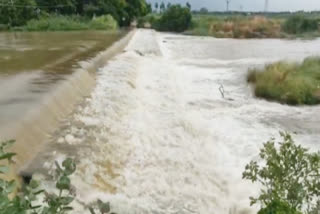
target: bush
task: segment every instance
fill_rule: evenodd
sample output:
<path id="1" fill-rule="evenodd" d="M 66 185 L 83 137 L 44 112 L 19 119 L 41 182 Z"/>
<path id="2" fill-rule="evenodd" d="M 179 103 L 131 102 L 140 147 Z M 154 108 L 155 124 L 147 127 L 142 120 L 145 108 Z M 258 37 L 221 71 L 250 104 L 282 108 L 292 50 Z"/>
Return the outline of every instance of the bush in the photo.
<path id="1" fill-rule="evenodd" d="M 62 16 L 59 15 L 55 16 L 42 17 L 39 19 L 34 19 L 27 22 L 25 29 L 29 31 L 63 31 L 82 30 L 86 30 L 90 29 L 95 30 L 113 30 L 117 29 L 117 23 L 111 15 L 105 15 L 94 18 L 91 20 L 86 19 L 79 16 Z"/>
<path id="2" fill-rule="evenodd" d="M 33 179 L 27 185 L 23 187 L 22 191 L 14 192 L 17 190 L 16 181 L 10 180 L 0 179 L 0 214 L 30 214 L 28 213 L 36 214 L 67 214 L 74 209 L 70 206 L 75 197 L 72 187 L 70 177 L 76 170 L 76 165 L 73 159 L 68 158 L 63 161 L 61 165 L 56 162 L 56 173 L 55 177 L 57 178 L 56 185 L 56 192 L 51 192 L 41 189 L 39 182 Z M 0 174 L 8 175 L 10 170 L 9 166 L 12 162 L 12 158 L 17 154 L 5 151 L 14 144 L 13 140 L 5 142 L 0 143 L 0 161 L 8 161 L 7 165 L 0 165 Z M 97 202 L 89 206 L 89 209 L 92 214 L 107 214 L 111 213 L 110 204 L 98 200 Z M 44 198 L 43 202 L 39 205 L 40 198 Z"/>
<path id="3" fill-rule="evenodd" d="M 213 36 L 220 38 L 277 38 L 282 37 L 281 28 L 281 23 L 279 20 L 267 18 L 260 16 L 254 16 L 250 17 L 239 15 L 236 16 L 222 17 L 210 15 L 197 15 L 193 20 L 193 25 L 191 29 L 188 33 L 196 35 L 200 35 Z"/>
<path id="4" fill-rule="evenodd" d="M 301 214 L 303 213 L 299 212 L 292 208 L 286 203 L 279 200 L 274 200 L 269 204 L 268 204 L 266 208 L 262 208 L 258 213 L 259 214 Z"/>
<path id="5" fill-rule="evenodd" d="M 160 19 L 156 22 L 154 26 L 157 30 L 164 31 L 178 32 L 182 32 L 188 29 L 191 24 L 192 16 L 190 9 L 186 7 L 182 7 L 181 5 L 172 5 L 170 8 L 165 11 Z"/>
<path id="6" fill-rule="evenodd" d="M 268 65 L 262 70 L 256 69 L 249 70 L 248 78 L 248 82 L 253 83 L 256 96 L 292 105 L 300 105 L 305 104 L 309 105 L 320 104 L 320 58 L 306 58 L 302 64 L 279 62 Z"/>
<path id="7" fill-rule="evenodd" d="M 299 145 L 296 145 L 290 135 L 286 133 L 280 133 L 283 140 L 276 145 L 274 138 L 265 143 L 259 154 L 261 161 L 258 162 L 252 161 L 245 167 L 245 171 L 243 173 L 243 178 L 250 180 L 254 183 L 259 182 L 262 186 L 259 197 L 255 198 L 251 197 L 251 205 L 259 203 L 264 207 L 259 212 L 259 214 L 297 214 L 301 212 L 298 210 L 309 212 L 318 208 L 320 200 L 320 152 L 316 153 L 307 152 L 308 150 Z"/>
<path id="8" fill-rule="evenodd" d="M 138 18 L 138 20 L 137 27 L 140 28 L 149 28 L 153 26 L 155 26 L 155 24 L 158 20 L 159 18 L 155 15 L 151 14 L 143 17 Z"/>
<path id="9" fill-rule="evenodd" d="M 104 15 L 102 16 L 91 19 L 93 20 L 90 23 L 90 29 L 103 30 L 113 30 L 117 29 L 118 26 L 116 20 L 110 15 Z"/>
<path id="10" fill-rule="evenodd" d="M 303 15 L 296 15 L 288 18 L 284 23 L 282 27 L 285 32 L 287 33 L 294 34 L 298 34 L 315 31 L 318 31 L 318 20 L 304 17 Z"/>
<path id="11" fill-rule="evenodd" d="M 88 25 L 82 21 L 81 22 L 80 17 L 74 16 L 67 16 L 55 15 L 57 16 L 51 15 L 53 16 L 46 17 L 42 17 L 39 19 L 35 19 L 28 21 L 25 28 L 29 31 L 63 31 L 80 30 L 84 30 L 88 29 Z"/>

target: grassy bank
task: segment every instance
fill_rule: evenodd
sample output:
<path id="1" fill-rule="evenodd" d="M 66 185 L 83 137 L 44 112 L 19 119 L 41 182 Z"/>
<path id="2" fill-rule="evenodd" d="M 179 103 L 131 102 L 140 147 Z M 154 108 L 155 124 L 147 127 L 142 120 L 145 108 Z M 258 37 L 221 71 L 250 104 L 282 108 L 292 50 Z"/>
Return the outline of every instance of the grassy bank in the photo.
<path id="1" fill-rule="evenodd" d="M 312 38 L 320 36 L 319 25 L 319 18 L 315 17 L 310 17 L 303 14 L 299 14 L 297 15 L 290 15 L 286 17 L 277 17 L 257 15 L 218 15 L 220 16 L 212 15 L 194 15 L 192 27 L 185 33 L 193 35 L 212 36 L 220 38 Z"/>
<path id="2" fill-rule="evenodd" d="M 213 13 L 201 14 L 197 13 L 187 14 L 193 18 L 189 22 L 189 17 L 185 18 L 181 15 L 176 15 L 179 13 L 174 10 L 175 5 L 168 8 L 163 14 L 151 14 L 138 20 L 138 27 L 145 27 L 163 31 L 169 31 L 182 32 L 189 35 L 204 36 L 211 36 L 219 38 L 287 38 L 291 39 L 298 38 L 304 38 L 308 39 L 320 37 L 320 14 L 307 13 L 285 14 L 265 14 L 259 13 L 255 14 L 239 13 L 222 13 L 217 14 Z M 168 28 L 166 23 L 169 23 L 172 28 Z M 168 16 L 169 20 L 165 20 Z"/>
<path id="3" fill-rule="evenodd" d="M 281 30 L 282 20 L 278 19 L 270 19 L 260 16 L 224 16 L 202 15 L 198 15 L 193 17 L 193 24 L 191 28 L 186 33 L 193 35 L 212 36 L 220 38 L 275 38 L 285 37 Z"/>
<path id="4" fill-rule="evenodd" d="M 115 30 L 119 27 L 116 21 L 111 15 L 105 15 L 97 17 L 90 19 L 78 16 L 68 16 L 57 15 L 53 16 L 42 17 L 38 19 L 33 19 L 27 22 L 26 25 L 19 27 L 14 27 L 9 30 L 16 31 L 62 31 L 85 30 Z"/>
<path id="5" fill-rule="evenodd" d="M 248 82 L 254 84 L 254 91 L 256 96 L 259 97 L 284 103 L 291 105 L 302 105 L 304 104 L 309 105 L 320 104 L 320 57 L 314 57 L 310 58 L 306 58 L 301 64 L 294 63 L 280 62 L 268 65 L 263 70 L 256 69 L 250 70 L 248 76 Z"/>

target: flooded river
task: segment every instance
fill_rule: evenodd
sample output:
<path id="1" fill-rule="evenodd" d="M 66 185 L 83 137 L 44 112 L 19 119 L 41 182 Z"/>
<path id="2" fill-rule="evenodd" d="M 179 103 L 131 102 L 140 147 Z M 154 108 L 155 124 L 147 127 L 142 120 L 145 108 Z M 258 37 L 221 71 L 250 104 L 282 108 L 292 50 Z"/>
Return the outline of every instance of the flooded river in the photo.
<path id="1" fill-rule="evenodd" d="M 138 30 L 123 53 L 119 54 L 97 73 L 96 85 L 90 97 L 77 107 L 74 113 L 61 124 L 61 128 L 51 136 L 52 141 L 30 166 L 29 170 L 42 168 L 44 175 L 52 169 L 53 160 L 62 160 L 67 156 L 75 157 L 79 168 L 72 178 L 78 194 L 75 213 L 87 213 L 80 204 L 99 199 L 111 202 L 113 210 L 118 213 L 135 214 L 251 214 L 256 213 L 258 207 L 250 207 L 248 197 L 257 194 L 259 188 L 241 179 L 245 164 L 258 158 L 259 147 L 271 137 L 278 137 L 278 131 L 290 131 L 296 140 L 312 150 L 320 149 L 319 139 L 320 135 L 320 107 L 292 107 L 255 98 L 250 87 L 246 82 L 247 69 L 281 59 L 300 60 L 307 56 L 319 54 L 320 41 L 248 40 L 219 39 L 203 37 L 195 37 L 158 33 L 147 30 Z M 221 96 L 219 89 L 222 85 L 225 91 L 225 98 Z"/>
<path id="2" fill-rule="evenodd" d="M 14 123 L 31 109 L 38 105 L 43 95 L 47 93 L 60 81 L 65 79 L 78 68 L 80 68 L 79 62 L 87 60 L 97 55 L 100 51 L 104 50 L 114 42 L 120 38 L 123 33 L 93 32 L 43 32 L 39 33 L 21 32 L 15 33 L 0 33 L 0 124 L 0 128 Z"/>

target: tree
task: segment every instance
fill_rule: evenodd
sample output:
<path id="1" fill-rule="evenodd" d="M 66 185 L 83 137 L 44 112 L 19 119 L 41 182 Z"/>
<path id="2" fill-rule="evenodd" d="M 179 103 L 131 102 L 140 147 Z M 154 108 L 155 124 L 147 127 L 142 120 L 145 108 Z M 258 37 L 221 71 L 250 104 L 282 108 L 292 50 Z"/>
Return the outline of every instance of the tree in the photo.
<path id="1" fill-rule="evenodd" d="M 5 24 L 9 26 L 17 26 L 25 24 L 27 21 L 35 17 L 36 15 L 36 2 L 33 0 L 3 0 L 1 1 L 0 10 L 0 24 Z M 28 7 L 19 7 L 19 5 L 28 5 Z"/>
<path id="2" fill-rule="evenodd" d="M 319 208 L 320 196 L 320 152 L 316 153 L 311 153 L 306 149 L 299 145 L 296 145 L 290 135 L 286 133 L 280 133 L 283 141 L 279 143 L 279 147 L 275 145 L 275 140 L 273 139 L 265 143 L 259 154 L 262 161 L 258 163 L 254 161 L 247 165 L 243 174 L 243 178 L 250 180 L 254 183 L 258 182 L 263 185 L 259 196 L 256 198 L 251 197 L 251 204 L 260 203 L 263 207 L 258 214 L 279 213 L 299 214 L 303 209 L 309 213 Z M 279 212 L 284 209 L 287 212 Z"/>
<path id="3" fill-rule="evenodd" d="M 127 14 L 128 15 L 126 20 L 123 23 L 124 25 L 128 25 L 135 19 L 141 16 L 143 16 L 147 15 L 148 11 L 148 9 L 147 4 L 145 0 L 127 0 L 127 6 L 125 7 L 125 11 Z"/>
<path id="4" fill-rule="evenodd" d="M 187 9 L 188 7 L 189 9 L 190 11 L 191 9 L 191 5 L 188 1 L 186 4 Z"/>
<path id="5" fill-rule="evenodd" d="M 165 10 L 165 5 L 163 1 L 160 6 L 160 13 L 163 13 Z"/>
<path id="6" fill-rule="evenodd" d="M 169 1 L 167 4 L 167 8 L 168 10 L 171 6 L 171 3 Z"/>
<path id="7" fill-rule="evenodd" d="M 95 15 L 101 15 L 110 14 L 116 19 L 120 26 L 128 26 L 134 19 L 145 15 L 149 12 L 150 8 L 145 1 L 146 0 L 107 0 L 109 1 L 103 0 L 94 0 L 84 5 L 84 11 L 85 15 L 91 17 Z"/>
<path id="8" fill-rule="evenodd" d="M 207 14 L 209 12 L 207 8 L 203 7 L 204 8 L 201 8 L 199 12 L 203 14 Z"/>
<path id="9" fill-rule="evenodd" d="M 156 12 L 158 12 L 159 5 L 157 1 L 155 4 Z"/>
<path id="10" fill-rule="evenodd" d="M 190 24 L 191 26 L 192 15 L 188 7 L 183 7 L 180 5 L 173 5 L 168 9 L 166 10 L 160 19 L 156 24 L 155 28 L 161 31 L 184 32 L 182 31 L 184 31 L 189 28 Z"/>
<path id="11" fill-rule="evenodd" d="M 36 0 L 37 5 L 41 6 L 45 6 L 42 9 L 50 13 L 55 12 L 66 15 L 73 14 L 75 14 L 77 11 L 77 0 Z"/>
<path id="12" fill-rule="evenodd" d="M 147 5 L 147 14 L 152 13 L 152 5 L 149 3 L 145 4 Z"/>

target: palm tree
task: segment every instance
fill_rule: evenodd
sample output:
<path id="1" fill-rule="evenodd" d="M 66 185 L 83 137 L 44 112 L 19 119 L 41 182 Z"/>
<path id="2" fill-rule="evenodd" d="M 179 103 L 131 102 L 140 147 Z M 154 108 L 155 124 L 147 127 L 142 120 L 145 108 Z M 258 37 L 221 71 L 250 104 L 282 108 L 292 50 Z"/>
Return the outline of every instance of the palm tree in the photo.
<path id="1" fill-rule="evenodd" d="M 160 6 L 160 13 L 163 13 L 165 10 L 165 5 L 163 1 Z"/>
<path id="2" fill-rule="evenodd" d="M 188 1 L 186 4 L 186 5 L 189 9 L 190 11 L 191 9 L 191 5 Z"/>
<path id="3" fill-rule="evenodd" d="M 168 10 L 171 6 L 171 3 L 169 3 L 171 2 L 167 3 L 167 8 Z"/>
<path id="4" fill-rule="evenodd" d="M 155 4 L 156 12 L 158 12 L 159 5 L 157 1 Z"/>

